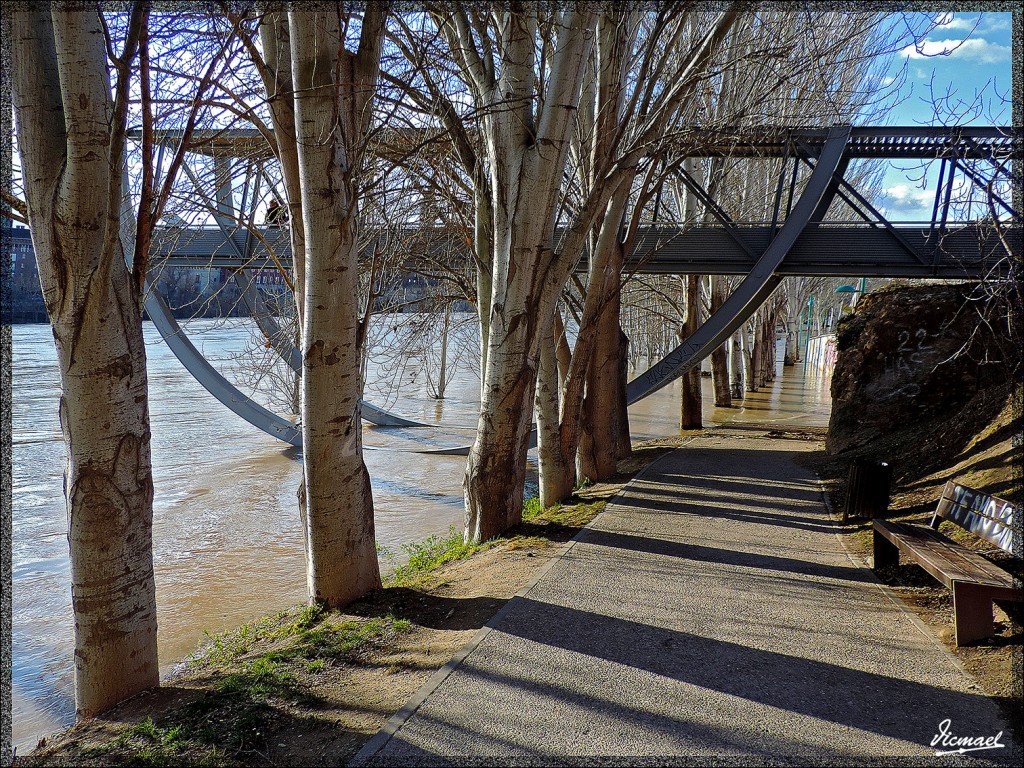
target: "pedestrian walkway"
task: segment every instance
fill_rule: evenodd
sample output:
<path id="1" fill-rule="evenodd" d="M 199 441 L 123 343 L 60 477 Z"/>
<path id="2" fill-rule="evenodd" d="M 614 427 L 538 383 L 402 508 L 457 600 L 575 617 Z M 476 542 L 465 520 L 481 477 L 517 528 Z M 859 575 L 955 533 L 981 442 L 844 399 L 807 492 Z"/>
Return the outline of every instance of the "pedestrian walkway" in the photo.
<path id="1" fill-rule="evenodd" d="M 376 765 L 446 765 L 491 758 L 490 764 L 596 763 L 593 758 L 676 758 L 687 764 L 852 764 L 917 756 L 916 764 L 964 764 L 968 757 L 937 757 L 932 742 L 945 719 L 956 736 L 1001 736 L 1007 748 L 974 752 L 972 760 L 1019 764 L 1020 754 L 997 709 L 947 651 L 878 586 L 869 571 L 854 566 L 836 536 L 814 475 L 794 462 L 796 454 L 813 446 L 804 440 L 768 439 L 763 431 L 722 427 L 659 459 L 608 506 L 535 583 L 494 618 L 465 658 L 445 670 L 356 757 L 356 763 Z"/>

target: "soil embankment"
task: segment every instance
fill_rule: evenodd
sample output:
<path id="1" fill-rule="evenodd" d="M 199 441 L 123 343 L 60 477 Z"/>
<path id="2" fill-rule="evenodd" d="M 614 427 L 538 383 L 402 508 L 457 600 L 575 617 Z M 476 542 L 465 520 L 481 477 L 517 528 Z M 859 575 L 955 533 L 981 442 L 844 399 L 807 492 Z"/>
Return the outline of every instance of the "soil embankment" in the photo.
<path id="1" fill-rule="evenodd" d="M 929 520 L 943 485 L 949 480 L 1021 504 L 1021 369 L 1016 307 L 1010 297 L 997 295 L 987 286 L 971 284 L 895 286 L 865 297 L 853 315 L 843 320 L 838 331 L 838 358 L 832 382 L 833 408 L 825 450 L 813 458 L 814 467 L 827 485 L 836 514 L 843 514 L 847 498 L 846 479 L 853 460 L 860 457 L 889 462 L 894 468 L 889 518 L 924 524 Z M 1020 712 L 1020 654 L 1024 641 L 1019 604 L 996 605 L 997 636 L 973 647 L 953 647 L 950 593 L 916 565 L 903 565 L 877 574 L 911 606 L 994 697 Z M 976 550 L 1020 578 L 1024 573 L 1021 561 L 945 522 L 941 532 Z M 870 521 L 851 519 L 842 528 L 847 548 L 867 564 L 871 543 Z"/>

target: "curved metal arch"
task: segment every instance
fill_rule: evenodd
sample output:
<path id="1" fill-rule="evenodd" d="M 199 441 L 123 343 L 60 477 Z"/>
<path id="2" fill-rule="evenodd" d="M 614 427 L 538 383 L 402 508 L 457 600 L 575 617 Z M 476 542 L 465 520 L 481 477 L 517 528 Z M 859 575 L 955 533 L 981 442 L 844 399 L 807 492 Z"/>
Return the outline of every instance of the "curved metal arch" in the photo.
<path id="1" fill-rule="evenodd" d="M 178 324 L 161 293 L 147 283 L 146 311 L 164 340 L 181 363 L 205 389 L 224 405 L 254 426 L 291 445 L 301 448 L 302 440 L 301 429 L 295 424 L 280 417 L 248 398 L 213 367 L 195 347 Z"/>
<path id="2" fill-rule="evenodd" d="M 802 231 L 811 221 L 822 218 L 839 184 L 836 178 L 851 131 L 850 126 L 836 126 L 830 130 L 807 186 L 776 236 L 746 277 L 721 306 L 692 336 L 627 385 L 627 403 L 632 404 L 659 390 L 698 364 L 752 316 L 783 279 L 775 272 Z M 301 446 L 301 430 L 246 397 L 220 374 L 194 347 L 175 320 L 161 294 L 152 288 L 147 297 L 146 308 L 162 336 L 182 363 L 205 388 L 232 411 L 269 434 L 295 446 Z M 400 418 L 361 401 L 365 416 L 385 417 L 387 426 L 428 426 Z M 246 274 L 239 283 L 243 295 L 251 307 L 258 307 L 258 295 Z M 470 446 L 437 449 L 415 449 L 411 452 L 441 455 L 468 455 Z M 294 345 L 288 344 L 280 353 L 289 365 L 301 369 L 301 355 Z M 268 312 L 253 312 L 259 324 L 269 318 Z M 278 327 L 271 321 L 271 325 L 259 325 L 265 333 Z M 270 339 L 280 339 L 280 334 L 268 333 Z M 531 437 L 531 447 L 537 443 L 535 431 Z"/>
<path id="3" fill-rule="evenodd" d="M 632 404 L 657 391 L 697 365 L 720 345 L 756 311 L 781 282 L 783 278 L 775 272 L 804 228 L 814 220 L 822 218 L 833 198 L 838 185 L 837 176 L 851 131 L 850 126 L 836 126 L 831 129 L 804 191 L 776 236 L 748 274 L 717 311 L 713 314 L 685 341 L 627 385 L 627 404 Z"/>

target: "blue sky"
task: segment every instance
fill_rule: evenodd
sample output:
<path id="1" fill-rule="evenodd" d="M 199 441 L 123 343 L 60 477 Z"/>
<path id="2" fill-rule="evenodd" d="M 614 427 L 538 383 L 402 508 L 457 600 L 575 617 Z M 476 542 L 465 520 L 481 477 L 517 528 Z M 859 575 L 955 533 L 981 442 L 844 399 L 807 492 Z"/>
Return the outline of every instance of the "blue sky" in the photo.
<path id="1" fill-rule="evenodd" d="M 894 125 L 1009 125 L 1011 121 L 1011 13 L 949 13 L 939 19 L 941 23 L 916 45 L 907 46 L 893 60 L 889 74 L 889 83 L 900 82 L 898 102 L 890 110 L 885 122 Z M 930 219 L 938 170 L 937 162 L 925 174 L 919 162 L 890 163 L 883 182 L 885 197 L 881 207 L 891 220 L 925 220 Z"/>

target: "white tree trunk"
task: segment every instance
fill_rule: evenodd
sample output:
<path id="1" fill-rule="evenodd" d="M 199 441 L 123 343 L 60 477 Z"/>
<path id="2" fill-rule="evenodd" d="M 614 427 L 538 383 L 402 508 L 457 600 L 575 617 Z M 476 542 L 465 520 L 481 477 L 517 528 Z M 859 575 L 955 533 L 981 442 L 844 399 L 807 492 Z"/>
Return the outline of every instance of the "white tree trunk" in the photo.
<path id="1" fill-rule="evenodd" d="M 343 48 L 336 11 L 289 10 L 292 65 L 295 84 L 295 119 L 305 245 L 302 411 L 304 468 L 301 501 L 307 551 L 308 590 L 312 602 L 339 608 L 381 585 L 374 535 L 373 505 L 369 477 L 362 457 L 360 408 L 362 335 L 358 318 L 358 273 L 356 244 L 358 209 L 356 182 L 368 119 L 369 103 L 376 81 L 383 22 L 379 7 L 373 6 L 363 21 L 363 34 L 370 44 L 353 55 Z"/>
<path id="2" fill-rule="evenodd" d="M 575 480 L 575 465 L 573 457 L 564 455 L 560 448 L 559 379 L 553 318 L 541 333 L 535 406 L 538 434 L 538 469 L 540 500 L 542 506 L 547 507 L 562 501 L 571 494 Z"/>
<path id="3" fill-rule="evenodd" d="M 742 327 L 734 333 L 731 340 L 732 396 L 735 399 L 742 399 L 745 389 L 744 362 L 744 331 Z"/>
<path id="4" fill-rule="evenodd" d="M 480 60 L 470 65 L 479 103 L 487 109 L 483 121 L 490 172 L 493 261 L 491 265 L 489 323 L 485 345 L 481 407 L 477 436 L 468 458 L 465 483 L 466 516 L 465 537 L 472 542 L 492 538 L 518 523 L 521 518 L 528 438 L 531 426 L 540 335 L 547 327 L 560 289 L 552 246 L 556 202 L 567 153 L 571 118 L 579 100 L 583 67 L 592 40 L 588 11 L 565 12 L 559 20 L 555 50 L 547 79 L 543 112 L 537 115 L 535 67 L 537 23 L 535 12 L 497 11 L 502 14 L 503 68 L 499 80 L 490 83 L 487 68 Z M 475 44 L 464 29 L 448 30 L 453 49 L 468 53 Z"/>
<path id="5" fill-rule="evenodd" d="M 44 297 L 52 325 L 61 379 L 60 419 L 69 458 L 65 476 L 75 633 L 76 712 L 88 717 L 158 683 L 156 604 L 152 556 L 152 511 L 153 493 L 145 348 L 142 337 L 140 282 L 128 269 L 120 239 L 121 152 L 124 123 L 114 118 L 103 31 L 96 9 L 73 9 L 27 4 L 13 8 L 11 23 L 14 103 L 31 230 Z"/>
<path id="6" fill-rule="evenodd" d="M 711 356 L 711 361 L 715 400 L 715 406 L 720 407 L 732 407 L 732 401 L 728 368 L 728 341 L 716 349 Z M 712 276 L 711 314 L 713 314 L 719 310 L 727 297 L 726 290 L 727 277 L 717 276 Z"/>

